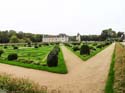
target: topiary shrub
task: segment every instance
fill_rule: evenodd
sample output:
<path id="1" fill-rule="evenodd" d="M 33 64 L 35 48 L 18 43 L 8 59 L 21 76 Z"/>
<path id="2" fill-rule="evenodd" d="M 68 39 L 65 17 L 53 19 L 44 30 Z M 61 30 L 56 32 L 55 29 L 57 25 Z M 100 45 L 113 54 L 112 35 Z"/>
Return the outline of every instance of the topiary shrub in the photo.
<path id="1" fill-rule="evenodd" d="M 91 44 L 94 46 L 95 46 L 98 44 L 96 43 Z"/>
<path id="2" fill-rule="evenodd" d="M 32 44 L 29 42 L 27 43 L 28 47 L 32 47 Z"/>
<path id="3" fill-rule="evenodd" d="M 5 46 L 4 45 L 4 49 L 7 49 L 9 47 Z"/>
<path id="4" fill-rule="evenodd" d="M 49 46 L 49 43 L 44 43 L 41 45 Z"/>
<path id="5" fill-rule="evenodd" d="M 56 45 L 53 49 L 52 51 L 55 51 L 57 55 L 60 51 L 60 49 L 58 45 Z"/>
<path id="6" fill-rule="evenodd" d="M 110 42 L 105 42 L 105 46 L 110 45 L 112 43 Z"/>
<path id="7" fill-rule="evenodd" d="M 42 45 L 40 44 L 37 46 L 42 47 Z"/>
<path id="8" fill-rule="evenodd" d="M 36 46 L 35 44 L 34 48 L 38 48 L 37 44 Z"/>
<path id="9" fill-rule="evenodd" d="M 3 50 L 0 50 L 0 58 L 1 56 L 4 52 Z"/>
<path id="10" fill-rule="evenodd" d="M 28 45 L 24 44 L 24 48 L 25 47 Z"/>
<path id="11" fill-rule="evenodd" d="M 55 46 L 51 52 L 49 54 L 47 58 L 47 63 L 48 67 L 56 67 L 58 64 L 58 54 L 60 50 L 59 46 Z"/>
<path id="12" fill-rule="evenodd" d="M 47 58 L 47 66 L 50 67 L 56 67 L 58 64 L 58 56 L 55 52 L 54 50 L 54 52 L 50 52 L 50 53 Z"/>
<path id="13" fill-rule="evenodd" d="M 74 46 L 73 49 L 73 51 L 77 51 L 81 49 L 77 46 Z"/>
<path id="14" fill-rule="evenodd" d="M 18 47 L 17 46 L 13 46 L 13 49 L 18 49 Z"/>
<path id="15" fill-rule="evenodd" d="M 18 57 L 19 56 L 15 53 L 10 54 L 8 56 L 8 60 L 16 60 Z"/>
<path id="16" fill-rule="evenodd" d="M 90 49 L 88 45 L 82 45 L 80 49 L 80 55 L 87 54 L 89 55 L 90 53 Z"/>
<path id="17" fill-rule="evenodd" d="M 78 42 L 74 42 L 70 44 L 74 45 L 80 45 L 82 43 Z"/>
<path id="18" fill-rule="evenodd" d="M 101 44 L 99 44 L 95 47 L 98 48 L 102 48 L 104 46 Z"/>

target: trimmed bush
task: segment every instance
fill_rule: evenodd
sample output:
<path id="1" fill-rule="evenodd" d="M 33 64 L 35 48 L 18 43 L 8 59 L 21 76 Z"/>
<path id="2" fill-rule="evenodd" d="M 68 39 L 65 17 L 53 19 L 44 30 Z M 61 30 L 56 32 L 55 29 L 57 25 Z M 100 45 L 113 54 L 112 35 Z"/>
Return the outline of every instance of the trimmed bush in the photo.
<path id="1" fill-rule="evenodd" d="M 104 46 L 101 44 L 99 44 L 95 47 L 98 48 L 102 48 Z"/>
<path id="2" fill-rule="evenodd" d="M 80 55 L 87 54 L 89 55 L 90 53 L 90 49 L 88 45 L 82 45 L 80 49 Z"/>
<path id="3" fill-rule="evenodd" d="M 32 45 L 29 41 L 27 44 L 28 44 L 28 47 L 32 47 Z"/>
<path id="4" fill-rule="evenodd" d="M 63 43 L 66 45 L 64 46 L 72 47 L 72 45 L 68 43 Z"/>
<path id="5" fill-rule="evenodd" d="M 58 64 L 58 56 L 55 52 L 54 50 L 54 52 L 50 52 L 50 53 L 47 58 L 47 63 L 48 67 L 56 67 Z"/>
<path id="6" fill-rule="evenodd" d="M 34 48 L 38 48 L 37 44 L 36 46 L 35 44 Z"/>
<path id="7" fill-rule="evenodd" d="M 19 56 L 15 53 L 10 54 L 8 56 L 8 60 L 16 60 L 18 57 Z"/>
<path id="8" fill-rule="evenodd" d="M 18 49 L 18 47 L 17 46 L 13 46 L 13 49 Z"/>
<path id="9" fill-rule="evenodd" d="M 73 51 L 76 51 L 81 49 L 77 46 L 74 46 L 73 49 Z"/>
<path id="10" fill-rule="evenodd" d="M 56 51 L 58 55 L 58 52 L 60 52 L 60 49 L 58 45 L 56 45 L 53 49 L 53 51 Z"/>
<path id="11" fill-rule="evenodd" d="M 24 48 L 25 47 L 28 45 L 24 44 Z"/>
<path id="12" fill-rule="evenodd" d="M 3 50 L 0 50 L 0 58 L 1 56 L 4 52 Z"/>
<path id="13" fill-rule="evenodd" d="M 4 49 L 7 49 L 9 47 L 5 46 L 4 45 Z"/>
<path id="14" fill-rule="evenodd" d="M 106 46 L 111 44 L 111 42 L 106 42 L 105 45 Z"/>
<path id="15" fill-rule="evenodd" d="M 49 46 L 49 43 L 44 43 L 41 45 Z"/>
<path id="16" fill-rule="evenodd" d="M 95 46 L 98 44 L 96 43 L 91 44 L 94 46 Z"/>
<path id="17" fill-rule="evenodd" d="M 49 54 L 47 58 L 47 63 L 48 67 L 56 67 L 58 64 L 58 54 L 60 51 L 60 50 L 59 46 L 55 46 L 51 52 Z"/>
<path id="18" fill-rule="evenodd" d="M 42 47 L 42 45 L 40 44 L 37 46 Z"/>
<path id="19" fill-rule="evenodd" d="M 70 44 L 76 45 L 80 45 L 82 43 L 78 42 L 74 42 Z"/>

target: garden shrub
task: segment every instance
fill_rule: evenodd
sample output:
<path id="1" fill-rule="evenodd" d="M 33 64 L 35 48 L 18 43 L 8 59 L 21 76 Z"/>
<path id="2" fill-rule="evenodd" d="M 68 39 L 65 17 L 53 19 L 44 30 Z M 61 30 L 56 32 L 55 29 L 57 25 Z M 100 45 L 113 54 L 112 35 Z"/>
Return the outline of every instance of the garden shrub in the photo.
<path id="1" fill-rule="evenodd" d="M 72 45 L 68 43 L 64 43 L 65 46 L 72 47 Z"/>
<path id="2" fill-rule="evenodd" d="M 96 43 L 91 44 L 94 46 L 95 46 L 98 44 Z"/>
<path id="3" fill-rule="evenodd" d="M 40 44 L 37 46 L 41 47 L 43 45 Z"/>
<path id="4" fill-rule="evenodd" d="M 61 43 L 57 42 L 54 44 L 58 45 Z"/>
<path id="5" fill-rule="evenodd" d="M 49 46 L 49 43 L 44 43 L 41 45 Z"/>
<path id="6" fill-rule="evenodd" d="M 17 46 L 13 46 L 13 49 L 18 49 L 18 47 Z"/>
<path id="7" fill-rule="evenodd" d="M 73 48 L 73 52 L 74 51 L 80 50 L 79 46 L 74 46 Z"/>
<path id="8" fill-rule="evenodd" d="M 51 52 L 49 54 L 47 58 L 47 65 L 50 67 L 54 67 L 58 65 L 58 54 L 60 50 L 59 46 L 55 46 Z"/>
<path id="9" fill-rule="evenodd" d="M 53 49 L 53 51 L 56 51 L 58 55 L 58 52 L 60 52 L 60 49 L 58 45 L 56 45 Z"/>
<path id="10" fill-rule="evenodd" d="M 4 45 L 4 49 L 7 49 L 9 47 L 5 46 Z"/>
<path id="11" fill-rule="evenodd" d="M 48 67 L 54 67 L 58 65 L 58 56 L 55 52 L 54 50 L 54 52 L 50 52 L 50 53 L 47 58 L 47 63 Z"/>
<path id="12" fill-rule="evenodd" d="M 10 54 L 8 56 L 8 60 L 16 60 L 18 57 L 19 56 L 15 53 Z"/>
<path id="13" fill-rule="evenodd" d="M 104 46 L 101 44 L 99 44 L 95 47 L 98 48 L 102 48 Z"/>
<path id="14" fill-rule="evenodd" d="M 25 47 L 28 45 L 24 44 L 24 48 Z"/>
<path id="15" fill-rule="evenodd" d="M 4 52 L 3 50 L 0 50 L 0 58 L 1 56 Z"/>
<path id="16" fill-rule="evenodd" d="M 82 43 L 78 42 L 74 42 L 70 44 L 76 45 L 80 45 Z"/>
<path id="17" fill-rule="evenodd" d="M 87 54 L 89 55 L 90 54 L 90 50 L 89 46 L 84 44 L 84 45 L 81 46 L 80 51 L 80 55 Z"/>
<path id="18" fill-rule="evenodd" d="M 110 42 L 105 42 L 105 46 L 110 45 L 112 43 Z"/>
<path id="19" fill-rule="evenodd" d="M 28 47 L 32 47 L 32 45 L 29 41 L 27 44 L 28 44 Z"/>
<path id="20" fill-rule="evenodd" d="M 37 44 L 36 46 L 35 44 L 34 48 L 38 48 Z"/>

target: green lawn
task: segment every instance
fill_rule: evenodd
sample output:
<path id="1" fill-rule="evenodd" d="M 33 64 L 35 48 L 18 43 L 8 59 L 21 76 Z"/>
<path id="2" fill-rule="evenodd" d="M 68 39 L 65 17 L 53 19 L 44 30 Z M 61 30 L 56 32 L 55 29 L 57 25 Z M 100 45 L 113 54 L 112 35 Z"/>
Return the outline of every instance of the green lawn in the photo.
<path id="1" fill-rule="evenodd" d="M 42 64 L 46 64 L 46 59 L 45 59 L 48 54 L 53 48 L 53 46 L 43 46 L 39 48 L 30 48 L 24 47 L 26 48 L 21 47 L 17 50 L 13 50 L 12 47 L 7 48 L 9 49 L 4 49 L 4 53 L 3 53 L 1 58 L 0 59 L 0 63 L 3 63 L 13 65 L 20 66 L 22 67 L 35 69 L 48 71 L 51 72 L 64 74 L 67 73 L 67 69 L 65 64 L 63 56 L 62 51 L 59 52 L 58 59 L 58 66 L 56 67 L 49 67 L 45 65 Z M 8 54 L 10 54 L 11 53 L 17 53 L 19 56 L 18 60 L 12 61 L 8 61 L 7 58 Z M 20 59 L 24 59 L 33 60 L 35 62 L 40 62 L 40 65 L 37 65 L 32 63 L 28 64 L 30 63 L 25 63 L 17 61 Z M 0 49 L 3 49 L 3 47 L 0 47 Z"/>
<path id="2" fill-rule="evenodd" d="M 80 55 L 80 51 L 73 51 L 72 47 L 66 47 L 73 52 L 73 53 L 79 57 L 84 61 L 85 61 L 96 55 L 96 54 L 100 52 L 107 47 L 108 46 L 101 48 L 96 48 L 96 50 L 91 50 L 90 55 Z"/>
<path id="3" fill-rule="evenodd" d="M 39 48 L 29 47 L 19 47 L 19 49 L 15 50 L 10 46 L 11 47 L 9 47 L 6 49 L 4 49 L 4 55 L 3 53 L 2 58 L 7 58 L 8 54 L 13 53 L 17 53 L 18 55 L 18 59 L 22 59 L 23 58 L 24 59 L 36 61 L 42 62 L 42 61 L 47 55 L 50 51 L 51 49 L 52 51 L 53 46 L 44 46 Z M 0 47 L 2 50 L 3 48 L 4 47 Z"/>
<path id="4" fill-rule="evenodd" d="M 108 77 L 105 88 L 105 93 L 114 93 L 113 87 L 114 83 L 114 73 L 116 72 L 114 72 L 115 58 L 115 49 L 114 52 L 112 56 L 112 60 L 109 71 Z"/>

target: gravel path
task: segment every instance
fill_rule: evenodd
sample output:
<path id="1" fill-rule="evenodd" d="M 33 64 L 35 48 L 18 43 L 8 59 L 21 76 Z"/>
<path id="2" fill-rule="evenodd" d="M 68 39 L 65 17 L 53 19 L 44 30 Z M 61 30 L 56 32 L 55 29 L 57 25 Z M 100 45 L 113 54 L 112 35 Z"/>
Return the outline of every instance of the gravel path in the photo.
<path id="1" fill-rule="evenodd" d="M 75 55 L 69 50 L 66 47 L 62 46 L 61 46 L 64 56 L 66 64 L 68 68 L 68 74 L 59 74 L 42 71 L 31 69 L 24 68 L 16 66 L 13 66 L 5 64 L 0 64 L 0 72 L 5 72 L 9 74 L 11 74 L 16 77 L 20 77 L 27 78 L 40 84 L 40 85 L 44 85 L 48 87 L 49 90 L 55 90 L 53 89 L 61 90 L 61 92 L 62 93 L 103 93 L 104 88 L 110 65 L 112 53 L 113 53 L 114 47 L 115 44 L 112 44 L 107 48 L 86 62 L 83 62 L 80 58 Z M 55 93 L 60 93 L 60 92 L 52 92 Z"/>

